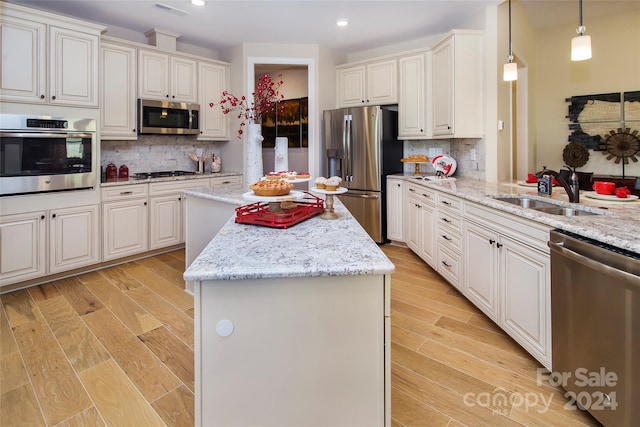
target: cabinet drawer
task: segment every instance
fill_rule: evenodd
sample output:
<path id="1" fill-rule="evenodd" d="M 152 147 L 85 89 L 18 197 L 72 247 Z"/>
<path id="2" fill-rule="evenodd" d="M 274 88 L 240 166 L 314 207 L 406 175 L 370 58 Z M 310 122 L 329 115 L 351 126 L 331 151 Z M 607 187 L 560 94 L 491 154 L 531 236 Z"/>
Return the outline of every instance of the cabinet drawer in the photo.
<path id="1" fill-rule="evenodd" d="M 457 234 L 461 234 L 462 230 L 462 222 L 461 217 L 454 213 L 446 209 L 438 208 L 438 227 L 445 227 L 455 231 Z"/>
<path id="2" fill-rule="evenodd" d="M 462 210 L 462 200 L 454 196 L 451 196 L 447 194 L 438 193 L 438 206 L 446 208 L 457 214 L 461 214 Z"/>
<path id="3" fill-rule="evenodd" d="M 227 176 L 211 178 L 211 186 L 214 187 L 224 185 L 229 185 L 240 184 L 241 178 L 241 176 L 237 175 L 233 176 Z"/>
<path id="4" fill-rule="evenodd" d="M 102 201 L 123 200 L 123 199 L 132 198 L 147 197 L 148 193 L 148 184 L 135 184 L 133 185 L 126 185 L 105 187 L 101 189 Z"/>
<path id="5" fill-rule="evenodd" d="M 461 262 L 461 256 L 455 252 L 450 250 L 444 245 L 439 242 L 438 247 L 438 256 L 437 271 L 454 286 L 460 290 L 462 265 Z"/>
<path id="6" fill-rule="evenodd" d="M 437 236 L 438 244 L 442 245 L 448 248 L 461 253 L 462 241 L 461 234 L 452 228 L 443 226 L 439 226 Z"/>
<path id="7" fill-rule="evenodd" d="M 407 186 L 407 195 L 413 195 L 419 198 L 422 202 L 427 203 L 435 207 L 436 199 L 436 191 L 434 190 L 423 187 L 410 183 Z"/>
<path id="8" fill-rule="evenodd" d="M 200 179 L 192 179 L 175 181 L 161 182 L 149 183 L 149 195 L 157 195 L 173 193 L 178 193 L 185 190 L 205 187 L 209 187 L 209 178 L 204 178 Z"/>

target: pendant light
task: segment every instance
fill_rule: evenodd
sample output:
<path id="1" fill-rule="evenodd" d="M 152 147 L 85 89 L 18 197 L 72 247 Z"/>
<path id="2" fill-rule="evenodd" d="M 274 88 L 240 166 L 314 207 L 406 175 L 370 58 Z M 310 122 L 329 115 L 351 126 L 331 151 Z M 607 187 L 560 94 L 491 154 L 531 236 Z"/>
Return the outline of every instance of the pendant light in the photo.
<path id="1" fill-rule="evenodd" d="M 579 0 L 579 15 L 580 21 L 579 26 L 575 29 L 578 35 L 572 39 L 571 46 L 571 61 L 579 61 L 589 59 L 592 57 L 591 44 L 591 37 L 584 34 L 587 28 L 583 25 L 582 6 L 582 0 Z"/>
<path id="2" fill-rule="evenodd" d="M 517 80 L 517 64 L 513 62 L 512 45 L 511 28 L 512 24 L 511 13 L 511 0 L 509 0 L 509 52 L 508 63 L 504 64 L 503 75 L 503 81 L 512 81 Z"/>

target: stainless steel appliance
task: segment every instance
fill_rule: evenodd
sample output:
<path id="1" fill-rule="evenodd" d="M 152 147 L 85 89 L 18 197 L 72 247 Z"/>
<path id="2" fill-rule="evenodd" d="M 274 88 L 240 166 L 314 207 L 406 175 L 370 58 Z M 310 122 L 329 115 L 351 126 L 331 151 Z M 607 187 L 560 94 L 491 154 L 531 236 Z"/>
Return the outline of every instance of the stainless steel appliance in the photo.
<path id="1" fill-rule="evenodd" d="M 199 105 L 191 103 L 175 102 L 152 100 L 138 99 L 138 129 L 140 134 L 199 134 Z"/>
<path id="2" fill-rule="evenodd" d="M 324 131 L 325 175 L 342 177 L 342 186 L 350 190 L 338 197 L 368 233 L 375 242 L 382 243 L 386 242 L 386 175 L 402 172 L 403 143 L 397 140 L 397 112 L 391 107 L 370 106 L 324 111 L 323 119 Z"/>
<path id="3" fill-rule="evenodd" d="M 555 379 L 564 378 L 558 382 L 564 387 L 571 402 L 586 409 L 599 421 L 606 426 L 640 426 L 640 322 L 640 254 L 623 250 L 586 238 L 555 229 L 550 235 L 551 263 L 552 342 L 552 365 Z"/>
<path id="4" fill-rule="evenodd" d="M 177 170 L 175 171 L 163 171 L 145 172 L 141 172 L 133 174 L 131 178 L 138 180 L 151 179 L 156 178 L 171 177 L 191 175 L 195 175 L 197 173 L 194 171 L 189 171 Z"/>
<path id="5" fill-rule="evenodd" d="M 0 196 L 66 190 L 93 188 L 96 184 L 96 173 L 94 169 L 97 165 L 96 123 L 94 119 L 4 114 L 0 114 Z"/>

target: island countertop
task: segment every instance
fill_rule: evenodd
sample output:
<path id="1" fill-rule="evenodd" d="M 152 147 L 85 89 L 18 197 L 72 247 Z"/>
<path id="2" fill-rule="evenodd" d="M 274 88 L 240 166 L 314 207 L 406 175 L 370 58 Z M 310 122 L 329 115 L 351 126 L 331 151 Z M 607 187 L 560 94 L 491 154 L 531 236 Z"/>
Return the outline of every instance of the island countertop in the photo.
<path id="1" fill-rule="evenodd" d="M 336 200 L 334 207 L 340 218 L 333 220 L 324 220 L 318 215 L 286 229 L 281 229 L 237 223 L 231 218 L 188 268 L 184 274 L 184 279 L 189 281 L 278 278 L 283 277 L 301 277 L 391 274 L 395 268 L 378 246 L 342 204 Z M 185 191 L 187 197 L 196 197 L 240 206 L 250 202 L 241 197 L 246 190 L 239 186 L 229 186 L 223 189 L 210 188 Z"/>

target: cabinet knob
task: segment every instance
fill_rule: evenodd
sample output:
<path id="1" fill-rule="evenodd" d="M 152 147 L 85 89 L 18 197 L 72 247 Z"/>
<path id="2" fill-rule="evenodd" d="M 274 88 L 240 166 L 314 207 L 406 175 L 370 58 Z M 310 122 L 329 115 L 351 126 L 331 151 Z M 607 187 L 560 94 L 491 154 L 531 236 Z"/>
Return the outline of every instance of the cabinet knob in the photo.
<path id="1" fill-rule="evenodd" d="M 45 99 L 45 95 L 43 93 L 41 96 L 40 94 L 40 99 Z"/>
<path id="2" fill-rule="evenodd" d="M 132 129 L 132 132 L 135 133 L 136 131 L 136 129 Z"/>
<path id="3" fill-rule="evenodd" d="M 496 245 L 497 248 L 502 248 L 500 247 L 505 246 L 503 244 L 499 243 L 498 243 Z"/>
<path id="4" fill-rule="evenodd" d="M 54 212 L 52 215 L 52 218 L 56 218 L 56 214 Z"/>
<path id="5" fill-rule="evenodd" d="M 398 188 L 399 187 L 402 185 L 399 183 L 396 184 Z"/>
<path id="6" fill-rule="evenodd" d="M 178 201 L 181 201 L 183 199 L 180 197 L 179 196 Z"/>
<path id="7" fill-rule="evenodd" d="M 45 215 L 41 215 L 40 219 L 43 220 L 45 219 Z"/>
<path id="8" fill-rule="evenodd" d="M 489 239 L 489 244 L 492 245 L 495 243 L 495 240 L 491 239 Z"/>
<path id="9" fill-rule="evenodd" d="M 168 94 L 167 93 L 166 98 L 170 98 L 170 95 Z"/>
<path id="10" fill-rule="evenodd" d="M 144 205 L 145 206 L 147 206 L 147 202 L 145 200 Z"/>
<path id="11" fill-rule="evenodd" d="M 55 94 L 53 97 L 52 95 L 52 100 L 55 100 L 56 98 Z"/>

